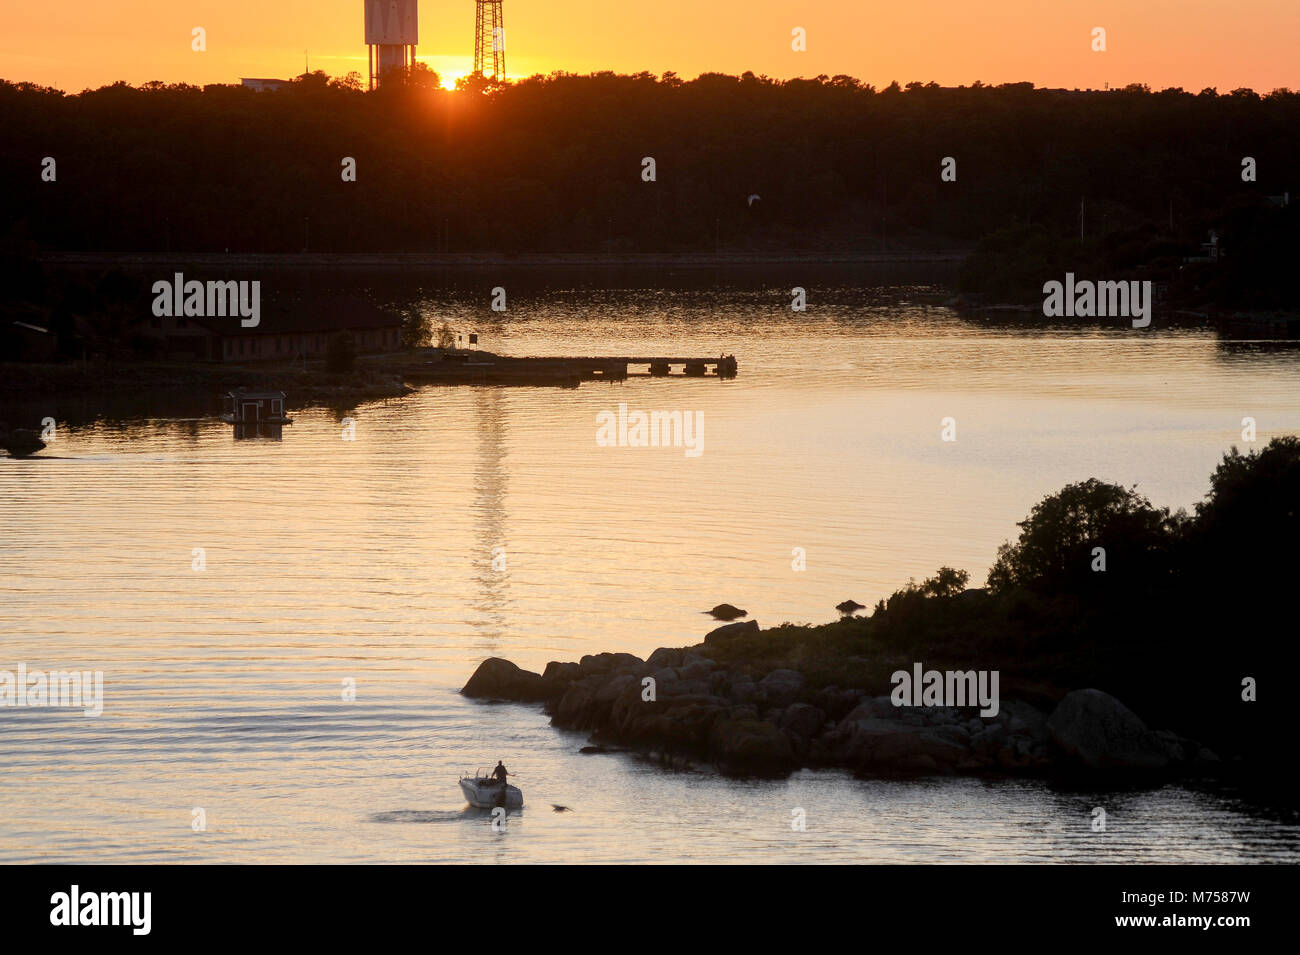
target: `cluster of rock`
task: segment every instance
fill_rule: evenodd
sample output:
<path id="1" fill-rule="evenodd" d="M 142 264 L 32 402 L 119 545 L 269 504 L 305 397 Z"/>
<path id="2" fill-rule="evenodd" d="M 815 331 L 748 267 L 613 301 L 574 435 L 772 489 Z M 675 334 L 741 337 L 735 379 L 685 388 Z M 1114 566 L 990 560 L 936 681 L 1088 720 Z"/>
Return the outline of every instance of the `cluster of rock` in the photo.
<path id="1" fill-rule="evenodd" d="M 640 750 L 677 766 L 705 760 L 726 774 L 781 777 L 800 767 L 843 767 L 862 775 L 957 773 L 1042 773 L 1075 769 L 1148 771 L 1184 768 L 1215 761 L 1213 753 L 1168 731 L 1152 731 L 1120 701 L 1094 688 L 1066 693 L 1049 715 L 1025 701 L 1003 699 L 996 717 L 979 717 L 977 710 L 946 707 L 895 707 L 888 696 L 869 696 L 860 690 L 834 687 L 810 688 L 799 671 L 778 668 L 758 677 L 722 666 L 695 650 L 660 648 L 644 660 L 627 653 L 586 655 L 578 663 L 550 663 L 540 675 L 498 657 L 483 661 L 461 692 L 469 697 L 543 703 L 556 727 L 589 732 L 595 745 Z"/>

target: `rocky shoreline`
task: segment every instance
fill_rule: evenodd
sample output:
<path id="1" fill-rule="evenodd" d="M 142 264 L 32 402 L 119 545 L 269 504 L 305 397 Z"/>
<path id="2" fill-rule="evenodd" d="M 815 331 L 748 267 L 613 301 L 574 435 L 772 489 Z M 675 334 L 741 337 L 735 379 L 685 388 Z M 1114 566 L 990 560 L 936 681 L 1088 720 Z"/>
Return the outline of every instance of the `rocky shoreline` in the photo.
<path id="1" fill-rule="evenodd" d="M 587 655 L 578 662 L 551 662 L 540 675 L 496 656 L 482 662 L 461 692 L 469 698 L 542 704 L 557 728 L 590 732 L 594 750 L 623 749 L 644 753 L 676 768 L 709 763 L 725 775 L 781 778 L 800 768 L 843 768 L 862 776 L 973 774 L 1029 775 L 1214 773 L 1221 762 L 1213 752 L 1168 730 L 1152 730 L 1118 699 L 1089 687 L 1035 698 L 1035 702 L 1004 695 L 995 716 L 980 717 L 978 707 L 895 706 L 890 697 L 837 686 L 812 687 L 799 670 L 775 669 L 762 673 L 720 664 L 711 657 L 711 645 L 759 633 L 757 625 L 751 622 L 720 628 L 695 648 L 659 648 L 645 660 L 624 652 Z"/>

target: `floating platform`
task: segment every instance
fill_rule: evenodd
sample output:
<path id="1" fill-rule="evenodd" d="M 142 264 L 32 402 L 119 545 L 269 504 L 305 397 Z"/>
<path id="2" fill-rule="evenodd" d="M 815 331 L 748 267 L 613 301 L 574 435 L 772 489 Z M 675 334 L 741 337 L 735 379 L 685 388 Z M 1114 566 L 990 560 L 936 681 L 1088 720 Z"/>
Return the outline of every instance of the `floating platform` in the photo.
<path id="1" fill-rule="evenodd" d="M 658 357 L 623 356 L 603 357 L 508 357 L 480 351 L 446 353 L 419 366 L 407 369 L 406 376 L 410 381 L 430 383 L 539 384 L 549 384 L 575 387 L 584 380 L 623 380 L 633 375 L 656 377 L 717 377 L 727 379 L 737 377 L 738 367 L 735 355 L 723 355 L 715 358 L 662 356 Z"/>

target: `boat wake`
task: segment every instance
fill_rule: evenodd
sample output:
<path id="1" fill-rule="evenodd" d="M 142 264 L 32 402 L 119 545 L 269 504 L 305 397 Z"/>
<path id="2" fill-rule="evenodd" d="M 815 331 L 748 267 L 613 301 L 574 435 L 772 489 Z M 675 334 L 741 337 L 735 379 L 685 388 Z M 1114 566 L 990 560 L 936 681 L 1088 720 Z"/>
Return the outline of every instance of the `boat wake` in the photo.
<path id="1" fill-rule="evenodd" d="M 369 822 L 382 823 L 412 823 L 421 824 L 430 823 L 453 822 L 470 818 L 476 818 L 482 814 L 467 808 L 460 810 L 436 810 L 432 811 L 418 810 L 397 810 L 374 813 L 369 817 Z"/>

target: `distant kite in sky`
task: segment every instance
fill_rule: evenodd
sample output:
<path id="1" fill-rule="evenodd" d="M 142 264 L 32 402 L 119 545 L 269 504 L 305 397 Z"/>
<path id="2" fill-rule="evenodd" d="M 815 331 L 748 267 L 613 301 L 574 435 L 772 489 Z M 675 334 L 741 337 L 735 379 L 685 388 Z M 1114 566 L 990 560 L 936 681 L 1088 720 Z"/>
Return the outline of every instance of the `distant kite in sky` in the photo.
<path id="1" fill-rule="evenodd" d="M 757 194 L 750 194 L 747 199 L 747 205 L 752 207 L 755 201 L 761 200 L 761 197 Z"/>

